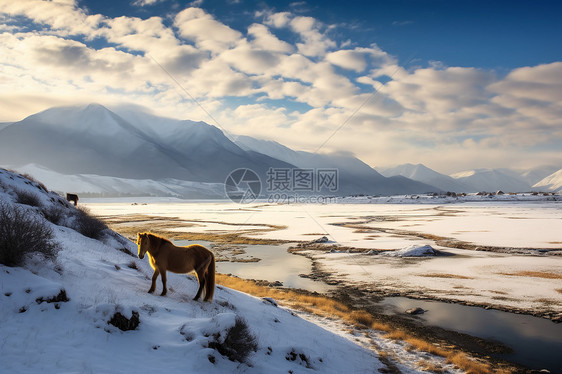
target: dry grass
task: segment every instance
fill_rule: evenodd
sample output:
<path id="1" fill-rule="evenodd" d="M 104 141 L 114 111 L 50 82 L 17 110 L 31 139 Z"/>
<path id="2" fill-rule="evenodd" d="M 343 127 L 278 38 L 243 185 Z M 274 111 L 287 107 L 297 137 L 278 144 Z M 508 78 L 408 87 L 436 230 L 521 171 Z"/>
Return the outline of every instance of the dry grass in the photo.
<path id="1" fill-rule="evenodd" d="M 432 373 L 438 374 L 443 373 L 445 372 L 443 368 L 442 367 L 430 362 L 425 360 L 420 360 L 417 364 L 420 370 L 425 371 Z"/>
<path id="2" fill-rule="evenodd" d="M 426 274 L 420 274 L 419 276 L 425 277 L 436 278 L 445 278 L 464 279 L 474 279 L 473 277 L 469 277 L 455 274 L 443 273 L 430 273 Z"/>
<path id="3" fill-rule="evenodd" d="M 513 276 L 530 277 L 548 279 L 562 279 L 562 275 L 558 274 L 545 272 L 531 271 L 518 271 L 520 272 L 508 273 L 500 273 L 498 274 L 509 276 Z"/>
<path id="4" fill-rule="evenodd" d="M 562 288 L 560 289 L 555 289 L 558 293 L 562 294 Z"/>
<path id="5" fill-rule="evenodd" d="M 467 374 L 485 374 L 494 372 L 489 364 L 482 363 L 471 358 L 467 355 L 465 353 L 459 352 L 447 358 L 447 362 L 453 364 L 462 369 L 466 371 Z"/>
<path id="6" fill-rule="evenodd" d="M 470 374 L 493 373 L 510 373 L 508 369 L 494 370 L 489 365 L 473 359 L 453 347 L 444 348 L 414 336 L 403 330 L 397 329 L 389 325 L 376 320 L 373 315 L 363 310 L 352 310 L 343 304 L 329 297 L 302 294 L 291 290 L 274 288 L 259 285 L 254 282 L 222 274 L 217 274 L 216 279 L 218 284 L 260 297 L 272 297 L 281 304 L 309 313 L 324 317 L 340 319 L 346 323 L 360 329 L 370 328 L 376 330 L 386 332 L 385 338 L 403 341 L 408 344 L 408 348 L 426 352 L 446 358 L 448 362 L 453 364 Z M 432 371 L 429 366 L 425 370 Z"/>

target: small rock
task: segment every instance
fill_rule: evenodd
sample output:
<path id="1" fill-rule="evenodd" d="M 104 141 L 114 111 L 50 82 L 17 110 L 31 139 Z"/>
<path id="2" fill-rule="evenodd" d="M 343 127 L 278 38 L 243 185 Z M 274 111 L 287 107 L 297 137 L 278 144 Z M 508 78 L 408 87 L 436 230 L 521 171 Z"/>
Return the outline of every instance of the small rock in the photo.
<path id="1" fill-rule="evenodd" d="M 417 315 L 425 313 L 425 310 L 419 307 L 415 307 L 417 308 L 412 308 L 405 311 L 405 313 L 413 315 Z"/>
<path id="2" fill-rule="evenodd" d="M 138 326 L 140 324 L 139 313 L 135 311 L 132 311 L 131 318 L 127 318 L 122 314 L 120 312 L 116 312 L 112 317 L 107 323 L 112 325 L 118 328 L 123 331 L 135 330 Z"/>
<path id="3" fill-rule="evenodd" d="M 329 242 L 329 238 L 326 236 L 322 236 L 321 238 L 311 241 L 311 243 L 325 243 Z"/>

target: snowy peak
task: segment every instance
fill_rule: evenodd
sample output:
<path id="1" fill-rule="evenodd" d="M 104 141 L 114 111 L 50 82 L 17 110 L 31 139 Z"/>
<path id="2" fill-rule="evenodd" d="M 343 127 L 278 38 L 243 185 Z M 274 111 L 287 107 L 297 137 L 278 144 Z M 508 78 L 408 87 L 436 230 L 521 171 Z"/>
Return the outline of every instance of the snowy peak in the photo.
<path id="1" fill-rule="evenodd" d="M 416 180 L 420 180 L 442 175 L 431 169 L 422 164 L 413 164 L 407 163 L 393 168 L 381 169 L 381 174 L 387 177 L 399 175 Z"/>
<path id="2" fill-rule="evenodd" d="M 505 192 L 525 192 L 531 189 L 530 185 L 514 171 L 507 169 L 474 169 L 453 174 L 450 176 L 474 189 L 470 192 L 476 192 L 473 190 L 484 191 L 494 191 L 501 190 Z"/>
<path id="3" fill-rule="evenodd" d="M 534 185 L 533 184 L 533 189 L 536 190 L 556 192 L 562 192 L 562 169 L 557 171 L 546 177 Z"/>
<path id="4" fill-rule="evenodd" d="M 401 176 L 437 187 L 440 191 L 463 192 L 470 192 L 471 187 L 463 183 L 461 183 L 446 175 L 437 172 L 429 168 L 422 164 L 404 164 L 393 168 L 381 169 L 381 174 L 387 177 Z"/>
<path id="5" fill-rule="evenodd" d="M 26 118 L 21 122 L 30 121 L 40 123 L 44 126 L 49 125 L 67 131 L 82 131 L 86 130 L 90 132 L 94 131 L 110 135 L 118 132 L 121 125 L 118 117 L 108 109 L 99 104 L 91 104 L 83 106 L 72 106 L 51 108 Z"/>
<path id="6" fill-rule="evenodd" d="M 554 173 L 560 169 L 560 166 L 546 165 L 547 166 L 542 166 L 520 172 L 520 177 L 524 179 L 528 183 L 531 185 L 534 185 L 540 182 L 540 181 Z"/>

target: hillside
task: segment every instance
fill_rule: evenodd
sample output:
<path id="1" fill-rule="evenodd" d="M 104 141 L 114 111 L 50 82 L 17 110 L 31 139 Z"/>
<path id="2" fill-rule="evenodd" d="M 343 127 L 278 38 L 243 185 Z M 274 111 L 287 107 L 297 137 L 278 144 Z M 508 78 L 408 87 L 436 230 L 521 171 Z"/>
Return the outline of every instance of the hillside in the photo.
<path id="1" fill-rule="evenodd" d="M 300 151 L 295 151 L 279 143 L 246 136 L 236 136 L 233 141 L 243 149 L 258 152 L 294 165 L 300 168 L 311 168 L 315 169 L 330 168 L 337 168 L 339 172 L 339 184 L 338 195 L 371 194 L 389 195 L 428 192 L 437 190 L 434 186 L 408 178 L 393 176 L 385 177 L 359 159 L 351 155 L 327 154 L 322 154 Z"/>
<path id="2" fill-rule="evenodd" d="M 485 191 L 490 191 L 492 192 L 500 190 L 507 192 L 521 192 L 530 191 L 531 185 L 528 183 L 516 173 L 507 169 L 475 169 L 453 174 L 450 176 L 462 183 L 473 186 L 473 190 L 468 192 Z"/>
<path id="3" fill-rule="evenodd" d="M 435 186 L 439 191 L 464 192 L 469 192 L 475 188 L 471 186 L 460 182 L 449 176 L 437 172 L 429 168 L 422 164 L 405 164 L 392 168 L 380 169 L 381 174 L 387 177 L 400 175 L 407 178 Z"/>
<path id="4" fill-rule="evenodd" d="M 249 296 L 218 285 L 214 300 L 209 303 L 191 301 L 197 287 L 197 280 L 191 276 L 168 274 L 169 294 L 165 297 L 146 294 L 152 273 L 147 260 L 141 261 L 135 256 L 136 244 L 103 227 L 97 233 L 98 239 L 87 237 L 74 229 L 80 228 L 79 212 L 56 194 L 46 191 L 40 184 L 14 173 L 0 169 L 0 202 L 4 212 L 18 211 L 51 229 L 54 243 L 60 249 L 55 259 L 35 253 L 26 258 L 23 268 L 0 265 L 0 304 L 2 308 L 0 331 L 3 341 L 0 359 L 5 372 L 30 373 L 91 372 L 102 373 L 188 372 L 207 373 L 241 372 L 258 373 L 316 372 L 321 373 L 372 372 L 383 366 L 373 353 L 355 344 L 345 337 L 326 330 L 273 303 Z M 248 342 L 255 338 L 255 351 Z M 135 327 L 134 316 L 138 317 L 139 324 Z M 125 327 L 134 329 L 122 332 Z"/>
<path id="5" fill-rule="evenodd" d="M 542 191 L 561 192 L 562 190 L 562 168 L 533 185 L 533 189 Z"/>

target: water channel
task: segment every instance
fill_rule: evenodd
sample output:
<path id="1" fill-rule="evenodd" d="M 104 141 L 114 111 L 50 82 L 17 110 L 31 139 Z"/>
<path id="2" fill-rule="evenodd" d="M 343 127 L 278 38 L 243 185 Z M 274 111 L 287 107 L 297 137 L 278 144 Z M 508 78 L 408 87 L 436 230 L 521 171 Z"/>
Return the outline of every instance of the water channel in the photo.
<path id="1" fill-rule="evenodd" d="M 402 314 L 406 309 L 420 307 L 426 312 L 417 316 L 422 323 L 460 332 L 486 339 L 498 341 L 513 349 L 513 353 L 500 355 L 498 357 L 536 369 L 547 369 L 552 373 L 562 373 L 562 324 L 557 324 L 547 319 L 495 310 L 438 301 L 419 300 L 402 297 L 388 297 L 379 302 L 387 314 Z M 324 293 L 335 288 L 322 282 L 302 277 L 298 274 L 310 274 L 312 261 L 304 256 L 294 255 L 286 252 L 289 245 L 246 245 L 242 247 L 245 253 L 233 257 L 244 260 L 255 258 L 262 259 L 257 262 L 217 262 L 216 266 L 217 272 L 235 275 L 242 278 L 264 280 L 272 282 L 279 281 L 286 287 L 297 288 Z M 210 242 L 191 242 L 182 240 L 174 243 L 178 245 L 186 245 L 196 243 L 212 247 Z"/>

